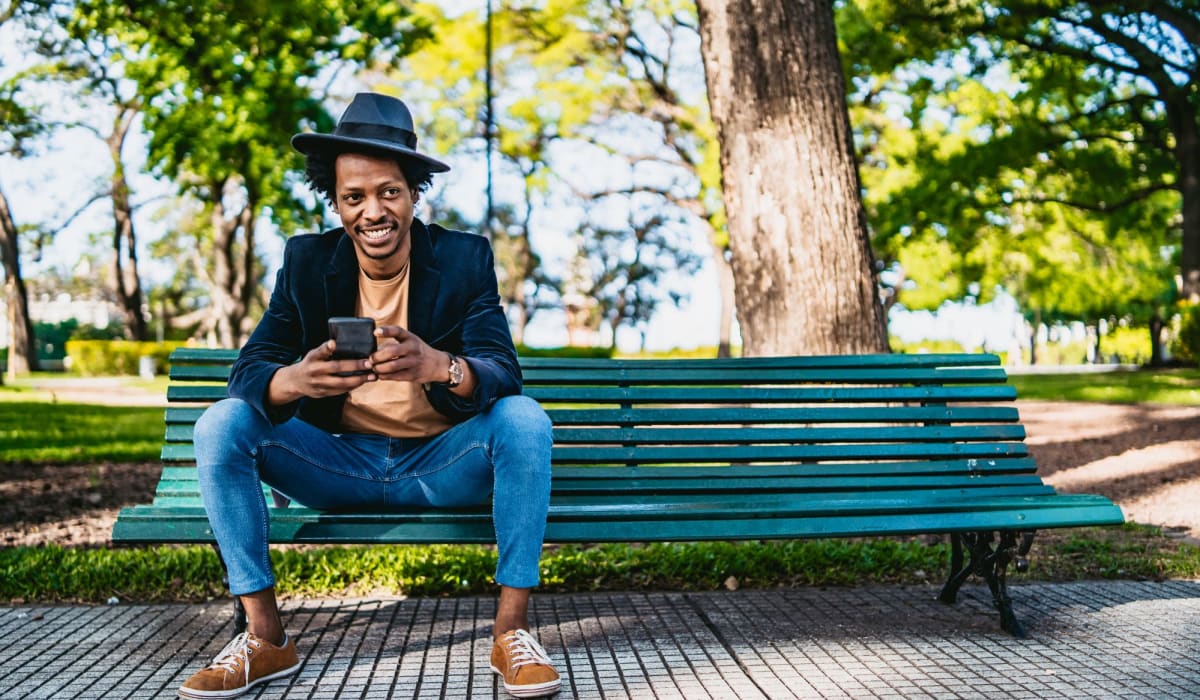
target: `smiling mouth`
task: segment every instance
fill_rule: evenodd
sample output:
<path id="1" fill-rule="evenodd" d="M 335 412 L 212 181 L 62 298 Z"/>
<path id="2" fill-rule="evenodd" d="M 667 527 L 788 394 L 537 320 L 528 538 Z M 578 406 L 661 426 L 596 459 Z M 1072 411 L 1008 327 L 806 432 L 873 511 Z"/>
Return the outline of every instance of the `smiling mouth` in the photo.
<path id="1" fill-rule="evenodd" d="M 368 241 L 379 241 L 384 239 L 396 228 L 391 224 L 368 227 L 359 227 L 358 232 L 360 236 Z"/>

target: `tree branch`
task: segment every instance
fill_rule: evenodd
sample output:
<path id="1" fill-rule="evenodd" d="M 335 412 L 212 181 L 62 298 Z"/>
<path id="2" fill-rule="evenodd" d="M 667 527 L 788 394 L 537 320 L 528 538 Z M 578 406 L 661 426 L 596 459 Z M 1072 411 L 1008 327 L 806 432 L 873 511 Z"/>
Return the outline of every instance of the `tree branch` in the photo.
<path id="1" fill-rule="evenodd" d="M 1015 203 L 1056 204 L 1082 210 L 1103 213 L 1113 213 L 1123 208 L 1144 200 L 1156 192 L 1178 189 L 1175 185 L 1163 183 L 1144 188 L 1135 192 L 1125 199 L 1111 204 L 1104 202 L 1086 202 L 1036 195 L 1028 197 L 1015 197 L 1011 200 Z"/>

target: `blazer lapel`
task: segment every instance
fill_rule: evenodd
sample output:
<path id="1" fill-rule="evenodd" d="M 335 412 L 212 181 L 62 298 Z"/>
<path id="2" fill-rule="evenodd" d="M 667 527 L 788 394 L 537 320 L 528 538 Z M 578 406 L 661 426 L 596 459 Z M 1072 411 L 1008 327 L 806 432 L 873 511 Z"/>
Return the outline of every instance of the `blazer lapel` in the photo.
<path id="1" fill-rule="evenodd" d="M 358 289 L 358 265 L 353 243 L 344 232 L 336 247 L 325 274 L 326 307 L 330 316 L 353 316 L 357 305 Z"/>
<path id="2" fill-rule="evenodd" d="M 435 340 L 429 336 L 432 329 L 432 321 L 437 298 L 441 275 L 434 259 L 431 237 L 428 229 L 422 222 L 414 218 L 410 231 L 412 245 L 410 255 L 409 307 L 408 312 L 409 330 L 427 342 Z"/>

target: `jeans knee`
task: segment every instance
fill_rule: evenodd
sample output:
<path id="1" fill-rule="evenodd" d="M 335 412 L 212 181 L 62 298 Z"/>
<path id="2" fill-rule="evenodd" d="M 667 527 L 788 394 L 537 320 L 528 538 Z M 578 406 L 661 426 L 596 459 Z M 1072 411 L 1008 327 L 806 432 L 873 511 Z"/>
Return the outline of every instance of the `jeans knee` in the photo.
<path id="1" fill-rule="evenodd" d="M 255 413 L 253 407 L 242 399 L 228 398 L 219 401 L 208 407 L 196 422 L 194 428 L 194 442 L 198 444 L 205 443 L 217 443 L 228 440 L 232 435 L 246 430 Z"/>
<path id="2" fill-rule="evenodd" d="M 197 421 L 194 427 L 193 436 L 197 465 L 202 470 L 211 465 L 227 461 L 223 458 L 234 452 L 244 452 L 252 448 L 259 441 L 255 434 L 258 427 L 266 422 L 251 405 L 241 399 L 227 398 L 209 406 Z"/>
<path id="3" fill-rule="evenodd" d="M 501 426 L 504 435 L 516 436 L 522 440 L 530 440 L 539 445 L 544 444 L 548 447 L 552 439 L 552 424 L 544 409 L 532 398 L 522 395 L 515 395 L 500 399 L 492 408 L 493 419 Z"/>

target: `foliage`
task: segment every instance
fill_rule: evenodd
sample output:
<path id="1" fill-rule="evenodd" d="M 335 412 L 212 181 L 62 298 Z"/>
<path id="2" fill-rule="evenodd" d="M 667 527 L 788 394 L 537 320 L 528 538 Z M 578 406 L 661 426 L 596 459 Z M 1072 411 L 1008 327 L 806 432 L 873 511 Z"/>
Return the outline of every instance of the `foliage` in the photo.
<path id="1" fill-rule="evenodd" d="M 291 149 L 286 135 L 314 126 L 327 132 L 333 124 L 314 85 L 331 68 L 404 53 L 428 35 L 425 27 L 411 22 L 405 5 L 390 3 L 355 5 L 323 0 L 283 3 L 231 3 L 215 0 L 182 3 L 113 3 L 91 0 L 79 3 L 68 27 L 77 40 L 111 45 L 110 68 L 134 84 L 143 109 L 143 125 L 149 136 L 149 165 L 156 173 L 173 179 L 180 194 L 199 202 L 199 216 L 207 225 L 193 227 L 194 240 L 186 260 L 206 283 L 211 297 L 209 327 L 223 345 L 238 345 L 247 329 L 252 311 L 263 300 L 259 285 L 263 273 L 255 237 L 260 219 L 268 219 L 285 235 L 314 220 L 323 205 L 298 196 L 300 156 Z"/>
<path id="2" fill-rule="evenodd" d="M 1171 351 L 1180 361 L 1194 365 L 1200 364 L 1200 304 L 1183 305 L 1180 315 L 1179 327 L 1174 341 L 1171 345 Z"/>
<path id="3" fill-rule="evenodd" d="M 1063 374 L 1032 374 L 1010 375 L 1008 382 L 1016 388 L 1018 398 L 1060 401 L 1073 401 L 1136 404 L 1200 405 L 1200 370 L 1188 369 L 1144 369 L 1133 371 L 1098 372 Z"/>
<path id="4" fill-rule="evenodd" d="M 152 357 L 155 363 L 156 373 L 167 367 L 170 353 L 185 343 L 177 341 L 168 341 L 161 343 L 144 341 L 104 340 L 72 340 L 67 342 L 66 351 L 71 360 L 70 368 L 72 372 L 88 376 L 121 375 L 139 375 L 139 365 L 141 357 Z"/>
<path id="5" fill-rule="evenodd" d="M 158 458 L 164 433 L 163 409 L 154 407 L 117 407 L 22 400 L 18 401 L 0 401 L 0 450 L 6 463 L 35 462 L 45 464 L 78 463 L 93 463 L 109 461 L 149 461 Z"/>
<path id="6" fill-rule="evenodd" d="M 918 539 L 869 538 L 790 541 L 575 545 L 548 548 L 541 560 L 542 590 L 557 593 L 644 590 L 690 591 L 811 586 L 938 583 L 948 560 L 948 546 L 944 541 L 930 545 Z M 114 595 L 123 601 L 202 601 L 224 595 L 221 568 L 212 547 L 198 545 L 108 549 L 74 549 L 54 546 L 0 548 L 0 600 L 30 603 L 71 602 L 99 603 Z M 320 597 L 366 595 L 377 592 L 415 596 L 480 595 L 494 592 L 495 549 L 477 545 L 375 546 L 280 549 L 271 552 L 279 592 L 285 597 Z M 1130 524 L 1120 527 L 1039 532 L 1030 571 L 1020 579 L 1071 581 L 1080 579 L 1195 578 L 1200 575 L 1200 548 L 1167 538 L 1156 528 Z"/>
<path id="7" fill-rule="evenodd" d="M 496 6 L 492 19 L 493 142 L 497 176 L 513 186 L 494 187 L 500 200 L 483 226 L 494 238 L 502 298 L 511 315 L 519 339 L 531 315 L 553 304 L 570 305 L 575 295 L 599 299 L 601 304 L 587 318 L 589 329 L 626 325 L 641 330 L 657 304 L 678 301 L 685 292 L 669 288 L 661 274 L 674 268 L 687 272 L 699 264 L 689 240 L 697 223 L 724 243 L 716 144 L 702 87 L 688 89 L 686 67 L 699 68 L 694 6 L 670 0 L 640 0 L 629 3 L 598 3 L 591 0 L 553 0 L 533 6 Z M 429 23 L 438 39 L 378 80 L 378 89 L 398 92 L 427 114 L 433 147 L 449 155 L 479 159 L 487 144 L 485 16 L 472 10 L 452 15 L 438 5 L 423 2 L 413 12 Z M 558 267 L 543 259 L 532 225 L 536 215 L 552 208 L 570 211 L 578 237 L 575 258 Z M 553 271 L 572 266 L 581 273 L 576 280 Z M 602 220 L 600 212 L 622 212 Z M 688 225 L 672 226 L 682 216 Z"/>
<path id="8" fill-rule="evenodd" d="M 1196 106 L 1183 93 L 1194 92 L 1197 41 L 1171 9 L 1116 2 L 1043 4 L 1009 0 L 980 4 L 911 0 L 887 4 L 866 0 L 844 5 L 840 16 L 848 74 L 860 108 L 856 110 L 868 210 L 878 252 L 897 278 L 901 304 L 932 309 L 944 300 L 972 296 L 985 301 L 1000 285 L 1019 300 L 1034 322 L 1088 321 L 1117 315 L 1143 325 L 1167 317 L 1174 292 L 1172 271 L 1185 262 L 1195 235 L 1179 215 L 1189 192 L 1179 162 L 1195 157 L 1170 145 L 1196 130 Z"/>

